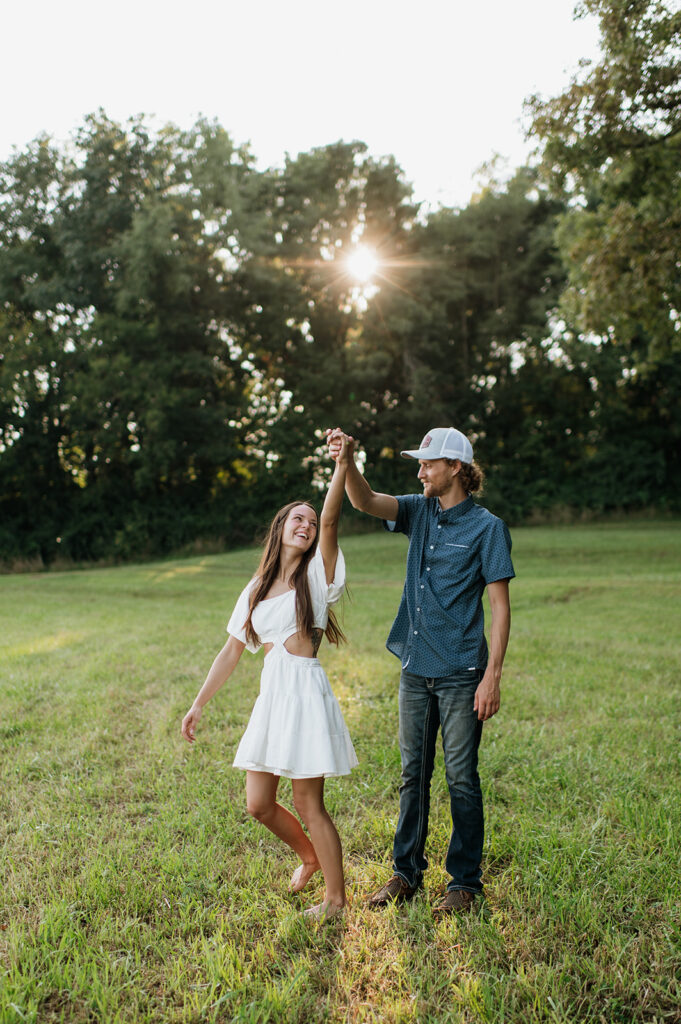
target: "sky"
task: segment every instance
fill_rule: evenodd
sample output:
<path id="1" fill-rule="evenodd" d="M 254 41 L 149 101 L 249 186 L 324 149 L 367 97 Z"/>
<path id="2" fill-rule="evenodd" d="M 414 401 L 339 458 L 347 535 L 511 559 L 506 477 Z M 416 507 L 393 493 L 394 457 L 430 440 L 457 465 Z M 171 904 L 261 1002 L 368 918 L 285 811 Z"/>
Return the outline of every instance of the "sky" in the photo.
<path id="1" fill-rule="evenodd" d="M 89 113 L 101 108 L 117 122 L 142 113 L 156 126 L 169 122 L 188 128 L 200 116 L 218 120 L 237 144 L 249 143 L 260 167 L 279 166 L 290 155 L 340 140 L 362 140 L 375 157 L 393 154 L 414 187 L 415 199 L 431 205 L 464 206 L 477 187 L 479 168 L 498 154 L 511 169 L 525 161 L 533 147 L 523 131 L 523 101 L 534 92 L 553 97 L 566 88 L 581 58 L 594 59 L 599 54 L 596 19 L 573 20 L 573 0 L 330 0 L 157 0 L 120 0 L 114 5 L 85 0 L 37 0 L 6 5 L 2 17 L 4 43 L 0 72 L 0 161 L 43 132 L 65 141 Z"/>

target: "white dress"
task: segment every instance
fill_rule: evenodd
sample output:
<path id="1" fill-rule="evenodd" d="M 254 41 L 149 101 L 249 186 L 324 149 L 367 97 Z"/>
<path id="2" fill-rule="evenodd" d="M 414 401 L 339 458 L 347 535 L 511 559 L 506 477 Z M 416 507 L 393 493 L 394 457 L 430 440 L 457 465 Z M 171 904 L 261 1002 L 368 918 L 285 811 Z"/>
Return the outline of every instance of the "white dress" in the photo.
<path id="1" fill-rule="evenodd" d="M 241 593 L 227 626 L 228 633 L 245 643 L 250 652 L 256 652 L 264 642 L 275 645 L 265 656 L 259 694 L 233 763 L 237 768 L 266 772 L 294 779 L 338 776 L 348 774 L 358 761 L 340 709 L 325 672 L 318 659 L 293 655 L 284 646 L 287 639 L 297 633 L 295 591 L 291 590 L 283 594 L 260 602 L 255 608 L 252 622 L 261 643 L 254 644 L 247 641 L 244 628 L 248 615 L 250 593 L 256 581 L 255 577 Z M 323 629 L 327 626 L 329 606 L 338 601 L 345 586 L 345 567 L 343 555 L 339 548 L 333 583 L 327 584 L 321 553 L 318 548 L 308 566 L 308 580 L 313 608 L 314 626 Z"/>

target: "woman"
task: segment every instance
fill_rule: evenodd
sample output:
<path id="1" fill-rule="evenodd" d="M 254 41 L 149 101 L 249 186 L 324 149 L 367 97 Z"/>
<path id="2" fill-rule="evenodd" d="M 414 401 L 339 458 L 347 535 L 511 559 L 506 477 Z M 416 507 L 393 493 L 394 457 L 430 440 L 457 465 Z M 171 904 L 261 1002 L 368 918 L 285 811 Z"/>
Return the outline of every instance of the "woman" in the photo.
<path id="1" fill-rule="evenodd" d="M 264 645 L 265 654 L 260 691 L 247 728 L 237 750 L 234 765 L 247 771 L 247 810 L 296 852 L 302 862 L 293 874 L 289 891 L 300 892 L 317 870 L 322 869 L 326 889 L 323 902 L 304 913 L 321 921 L 342 914 L 346 899 L 340 838 L 323 802 L 324 778 L 347 774 L 358 763 L 341 711 L 316 655 L 324 633 L 333 644 L 345 639 L 329 607 L 339 600 L 344 587 L 344 559 L 336 541 L 345 481 L 345 467 L 337 461 L 318 525 L 315 509 L 306 502 L 293 502 L 279 511 L 270 526 L 258 572 L 240 595 L 227 628 L 231 637 L 217 656 L 198 695 L 182 723 L 182 735 L 191 743 L 205 703 L 222 687 L 235 668 L 245 647 L 254 652 Z M 293 805 L 309 832 L 309 839 L 295 816 L 275 800 L 280 776 L 292 779 Z"/>

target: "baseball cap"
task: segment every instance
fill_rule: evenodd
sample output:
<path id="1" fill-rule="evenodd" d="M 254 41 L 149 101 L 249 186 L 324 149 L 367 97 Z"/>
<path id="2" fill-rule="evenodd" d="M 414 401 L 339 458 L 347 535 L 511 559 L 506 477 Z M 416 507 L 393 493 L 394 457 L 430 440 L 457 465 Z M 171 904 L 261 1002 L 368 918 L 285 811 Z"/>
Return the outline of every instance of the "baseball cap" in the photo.
<path id="1" fill-rule="evenodd" d="M 418 449 L 401 451 L 401 455 L 406 458 L 421 460 L 433 460 L 442 458 L 457 459 L 465 463 L 473 463 L 473 450 L 471 444 L 465 435 L 455 428 L 432 428 L 424 437 Z"/>

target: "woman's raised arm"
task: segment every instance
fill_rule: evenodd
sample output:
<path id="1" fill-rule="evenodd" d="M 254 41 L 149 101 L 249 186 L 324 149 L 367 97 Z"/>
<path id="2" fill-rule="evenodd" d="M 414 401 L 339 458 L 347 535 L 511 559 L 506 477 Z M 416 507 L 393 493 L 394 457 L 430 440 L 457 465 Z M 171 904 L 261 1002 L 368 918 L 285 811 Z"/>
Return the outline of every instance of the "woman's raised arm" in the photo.
<path id="1" fill-rule="evenodd" d="M 345 489 L 345 483 L 347 468 L 347 462 L 336 459 L 333 475 L 325 499 L 320 518 L 319 541 L 318 541 L 324 564 L 327 583 L 332 583 L 334 578 L 338 549 L 338 528 Z"/>

